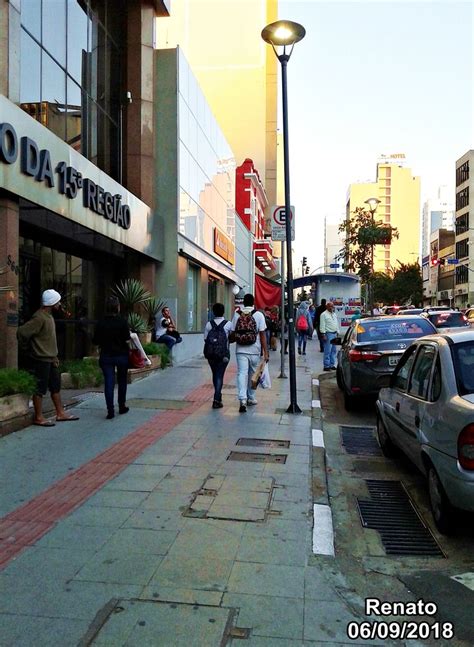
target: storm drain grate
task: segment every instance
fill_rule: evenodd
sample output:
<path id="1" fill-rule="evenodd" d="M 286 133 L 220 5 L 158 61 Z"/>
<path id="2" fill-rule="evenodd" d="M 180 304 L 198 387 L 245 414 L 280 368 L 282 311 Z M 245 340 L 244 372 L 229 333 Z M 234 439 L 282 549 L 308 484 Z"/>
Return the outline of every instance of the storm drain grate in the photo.
<path id="1" fill-rule="evenodd" d="M 374 429 L 369 427 L 341 426 L 342 443 L 348 454 L 362 455 L 383 456 L 378 443 L 374 435 Z"/>
<path id="2" fill-rule="evenodd" d="M 285 464 L 287 457 L 285 454 L 277 455 L 261 453 L 257 453 L 237 452 L 231 451 L 227 459 L 227 460 L 238 461 L 251 462 L 280 463 Z"/>
<path id="3" fill-rule="evenodd" d="M 260 447 L 285 448 L 290 448 L 290 441 L 286 440 L 272 440 L 268 439 L 248 438 L 240 438 L 236 444 L 238 445 Z"/>
<path id="4" fill-rule="evenodd" d="M 363 527 L 373 529 L 379 532 L 386 554 L 390 555 L 421 556 L 445 556 L 429 529 L 424 524 L 415 509 L 407 493 L 399 481 L 389 481 L 367 480 L 366 483 L 372 499 L 357 499 L 359 513 Z"/>

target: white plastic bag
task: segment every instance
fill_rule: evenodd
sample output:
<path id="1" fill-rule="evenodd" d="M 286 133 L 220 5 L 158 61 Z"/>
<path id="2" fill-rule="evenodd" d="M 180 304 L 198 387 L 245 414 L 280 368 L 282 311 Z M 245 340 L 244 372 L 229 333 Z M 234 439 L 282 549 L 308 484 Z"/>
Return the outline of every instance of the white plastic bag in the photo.
<path id="1" fill-rule="evenodd" d="M 260 386 L 265 389 L 270 389 L 271 387 L 271 380 L 268 365 L 268 363 L 266 363 L 261 376 L 260 379 Z"/>

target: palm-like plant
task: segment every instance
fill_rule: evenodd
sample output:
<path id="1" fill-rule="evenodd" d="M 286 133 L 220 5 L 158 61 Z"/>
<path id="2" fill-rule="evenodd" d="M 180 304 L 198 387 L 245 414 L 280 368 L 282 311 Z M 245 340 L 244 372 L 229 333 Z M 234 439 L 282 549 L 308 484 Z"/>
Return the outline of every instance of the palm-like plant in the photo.
<path id="1" fill-rule="evenodd" d="M 113 288 L 113 294 L 118 297 L 121 305 L 127 314 L 132 313 L 135 305 L 142 304 L 148 300 L 151 296 L 150 293 L 138 279 L 124 279 Z"/>
<path id="2" fill-rule="evenodd" d="M 131 332 L 134 332 L 140 335 L 147 333 L 149 331 L 149 327 L 147 323 L 142 316 L 134 312 L 130 312 L 127 318 L 129 326 Z"/>
<path id="3" fill-rule="evenodd" d="M 166 303 L 154 296 L 151 296 L 150 298 L 142 303 L 142 307 L 145 312 L 148 322 L 148 326 L 152 328 L 157 314 L 166 306 Z"/>

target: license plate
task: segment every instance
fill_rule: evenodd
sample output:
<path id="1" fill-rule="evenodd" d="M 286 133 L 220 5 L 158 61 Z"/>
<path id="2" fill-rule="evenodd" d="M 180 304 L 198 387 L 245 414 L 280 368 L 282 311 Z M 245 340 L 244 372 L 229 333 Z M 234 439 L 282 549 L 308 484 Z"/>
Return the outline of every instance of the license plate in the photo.
<path id="1" fill-rule="evenodd" d="M 390 356 L 389 359 L 389 365 L 392 366 L 396 366 L 398 363 L 400 358 L 397 356 Z"/>

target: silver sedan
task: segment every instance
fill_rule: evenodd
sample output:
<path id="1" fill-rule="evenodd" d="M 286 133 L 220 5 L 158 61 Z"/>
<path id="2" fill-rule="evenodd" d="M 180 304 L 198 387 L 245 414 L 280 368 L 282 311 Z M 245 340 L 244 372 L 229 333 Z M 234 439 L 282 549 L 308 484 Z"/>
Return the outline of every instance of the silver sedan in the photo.
<path id="1" fill-rule="evenodd" d="M 390 380 L 390 386 L 381 390 L 377 404 L 377 431 L 379 443 L 385 456 L 393 455 L 400 448 L 427 477 L 430 502 L 434 520 L 439 530 L 448 534 L 452 529 L 452 516 L 455 509 L 474 512 L 474 330 L 428 336 L 417 339 L 405 352 Z"/>

